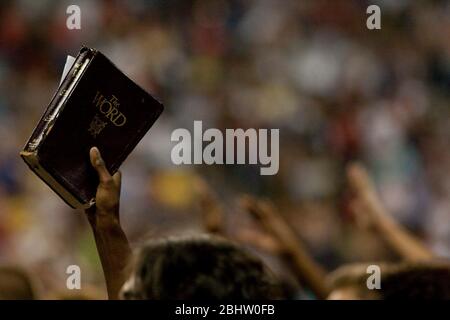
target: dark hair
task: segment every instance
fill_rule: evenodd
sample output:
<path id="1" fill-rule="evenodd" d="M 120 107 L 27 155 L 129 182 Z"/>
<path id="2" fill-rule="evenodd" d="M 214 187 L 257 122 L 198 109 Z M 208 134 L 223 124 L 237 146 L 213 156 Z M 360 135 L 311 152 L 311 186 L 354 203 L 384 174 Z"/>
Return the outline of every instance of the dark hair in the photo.
<path id="1" fill-rule="evenodd" d="M 394 273 L 388 274 L 382 278 L 382 293 L 383 299 L 409 299 L 444 300 L 450 300 L 450 265 L 439 265 L 431 266 L 424 264 L 420 264 L 406 267 L 398 270 Z"/>
<path id="2" fill-rule="evenodd" d="M 124 293 L 124 298 L 157 299 L 203 299 L 210 300 L 233 299 L 268 299 L 277 297 L 277 289 L 271 274 L 259 259 L 226 240 L 210 236 L 196 236 L 194 237 L 170 238 L 152 241 L 143 246 L 139 252 L 133 268 L 134 284 L 133 289 Z"/>
<path id="3" fill-rule="evenodd" d="M 331 287 L 334 289 L 351 286 L 358 290 L 359 294 L 362 298 L 375 298 L 387 300 L 395 299 L 426 300 L 445 300 L 450 299 L 450 264 L 437 261 L 423 262 L 383 263 L 378 264 L 381 269 L 381 289 L 377 290 L 368 290 L 366 283 L 368 275 L 366 271 L 368 264 L 361 264 L 345 266 L 340 268 L 331 275 L 330 280 Z"/>

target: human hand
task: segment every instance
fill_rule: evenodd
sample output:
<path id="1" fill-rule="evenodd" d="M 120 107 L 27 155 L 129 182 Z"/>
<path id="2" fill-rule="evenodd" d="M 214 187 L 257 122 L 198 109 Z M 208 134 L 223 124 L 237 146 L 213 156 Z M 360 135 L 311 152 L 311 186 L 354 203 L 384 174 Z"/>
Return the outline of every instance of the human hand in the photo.
<path id="1" fill-rule="evenodd" d="M 391 220 L 383 205 L 375 188 L 374 184 L 365 168 L 360 163 L 351 163 L 347 169 L 347 179 L 354 196 L 350 201 L 350 209 L 355 217 L 357 225 L 366 229 L 375 229 L 381 222 Z"/>
<path id="2" fill-rule="evenodd" d="M 223 209 L 216 196 L 212 190 L 210 185 L 200 176 L 196 176 L 194 180 L 194 188 L 197 194 L 199 201 L 201 211 L 203 227 L 207 232 L 217 234 L 225 234 L 225 219 Z"/>
<path id="3" fill-rule="evenodd" d="M 91 223 L 108 222 L 119 223 L 119 207 L 120 201 L 121 179 L 121 174 L 118 170 L 112 177 L 108 171 L 97 147 L 92 147 L 90 150 L 90 161 L 97 173 L 99 178 L 99 184 L 97 188 L 96 196 L 95 198 L 96 202 L 94 206 L 86 210 L 87 217 Z"/>
<path id="4" fill-rule="evenodd" d="M 266 200 L 258 199 L 248 195 L 246 195 L 240 198 L 240 206 L 252 216 L 261 227 L 261 232 L 256 236 L 261 248 L 262 247 L 277 254 L 284 254 L 292 242 L 293 241 L 297 241 L 293 231 L 286 221 L 281 216 L 272 203 Z M 251 236 L 255 238 L 255 233 Z M 255 241 L 256 239 L 251 239 Z"/>
<path id="5" fill-rule="evenodd" d="M 269 254 L 276 255 L 280 255 L 283 253 L 283 249 L 279 242 L 270 234 L 263 230 L 247 228 L 242 228 L 236 232 L 235 239 L 240 242 L 249 245 Z"/>

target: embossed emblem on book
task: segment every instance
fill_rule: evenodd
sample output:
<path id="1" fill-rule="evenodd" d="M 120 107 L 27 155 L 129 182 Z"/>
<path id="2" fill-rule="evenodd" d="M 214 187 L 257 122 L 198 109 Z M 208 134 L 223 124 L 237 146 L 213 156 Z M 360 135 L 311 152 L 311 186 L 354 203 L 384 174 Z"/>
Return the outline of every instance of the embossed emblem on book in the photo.
<path id="1" fill-rule="evenodd" d="M 107 125 L 107 122 L 102 120 L 98 115 L 95 115 L 90 124 L 88 131 L 95 139 Z"/>

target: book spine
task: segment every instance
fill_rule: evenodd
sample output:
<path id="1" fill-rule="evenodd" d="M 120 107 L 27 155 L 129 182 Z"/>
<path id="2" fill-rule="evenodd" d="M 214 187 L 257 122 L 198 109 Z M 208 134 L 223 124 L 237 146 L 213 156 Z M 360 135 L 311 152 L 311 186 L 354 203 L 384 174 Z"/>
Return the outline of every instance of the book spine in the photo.
<path id="1" fill-rule="evenodd" d="M 71 88 L 74 81 L 78 78 L 77 76 L 80 71 L 80 66 L 82 66 L 86 59 L 93 54 L 93 51 L 87 48 L 83 48 L 77 57 L 72 67 L 67 75 L 52 98 L 51 101 L 46 110 L 25 146 L 24 150 L 28 152 L 35 152 L 41 143 L 45 138 L 51 127 L 51 125 L 58 115 L 60 106 L 63 105 L 62 101 L 66 100 L 70 92 L 69 88 Z"/>

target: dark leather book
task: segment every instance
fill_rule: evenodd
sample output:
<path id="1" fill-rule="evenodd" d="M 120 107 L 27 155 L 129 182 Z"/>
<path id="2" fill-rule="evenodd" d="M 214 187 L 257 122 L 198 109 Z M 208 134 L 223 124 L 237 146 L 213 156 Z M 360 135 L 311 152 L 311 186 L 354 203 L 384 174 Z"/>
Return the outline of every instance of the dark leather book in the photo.
<path id="1" fill-rule="evenodd" d="M 94 49 L 83 47 L 75 60 L 73 65 L 59 87 L 20 155 L 31 169 L 67 203 L 74 208 L 87 208 L 94 204 L 98 178 L 89 161 L 89 151 L 92 146 L 98 146 L 110 174 L 114 174 L 126 158 L 154 123 L 163 111 L 163 105 L 132 81 L 101 53 Z"/>

